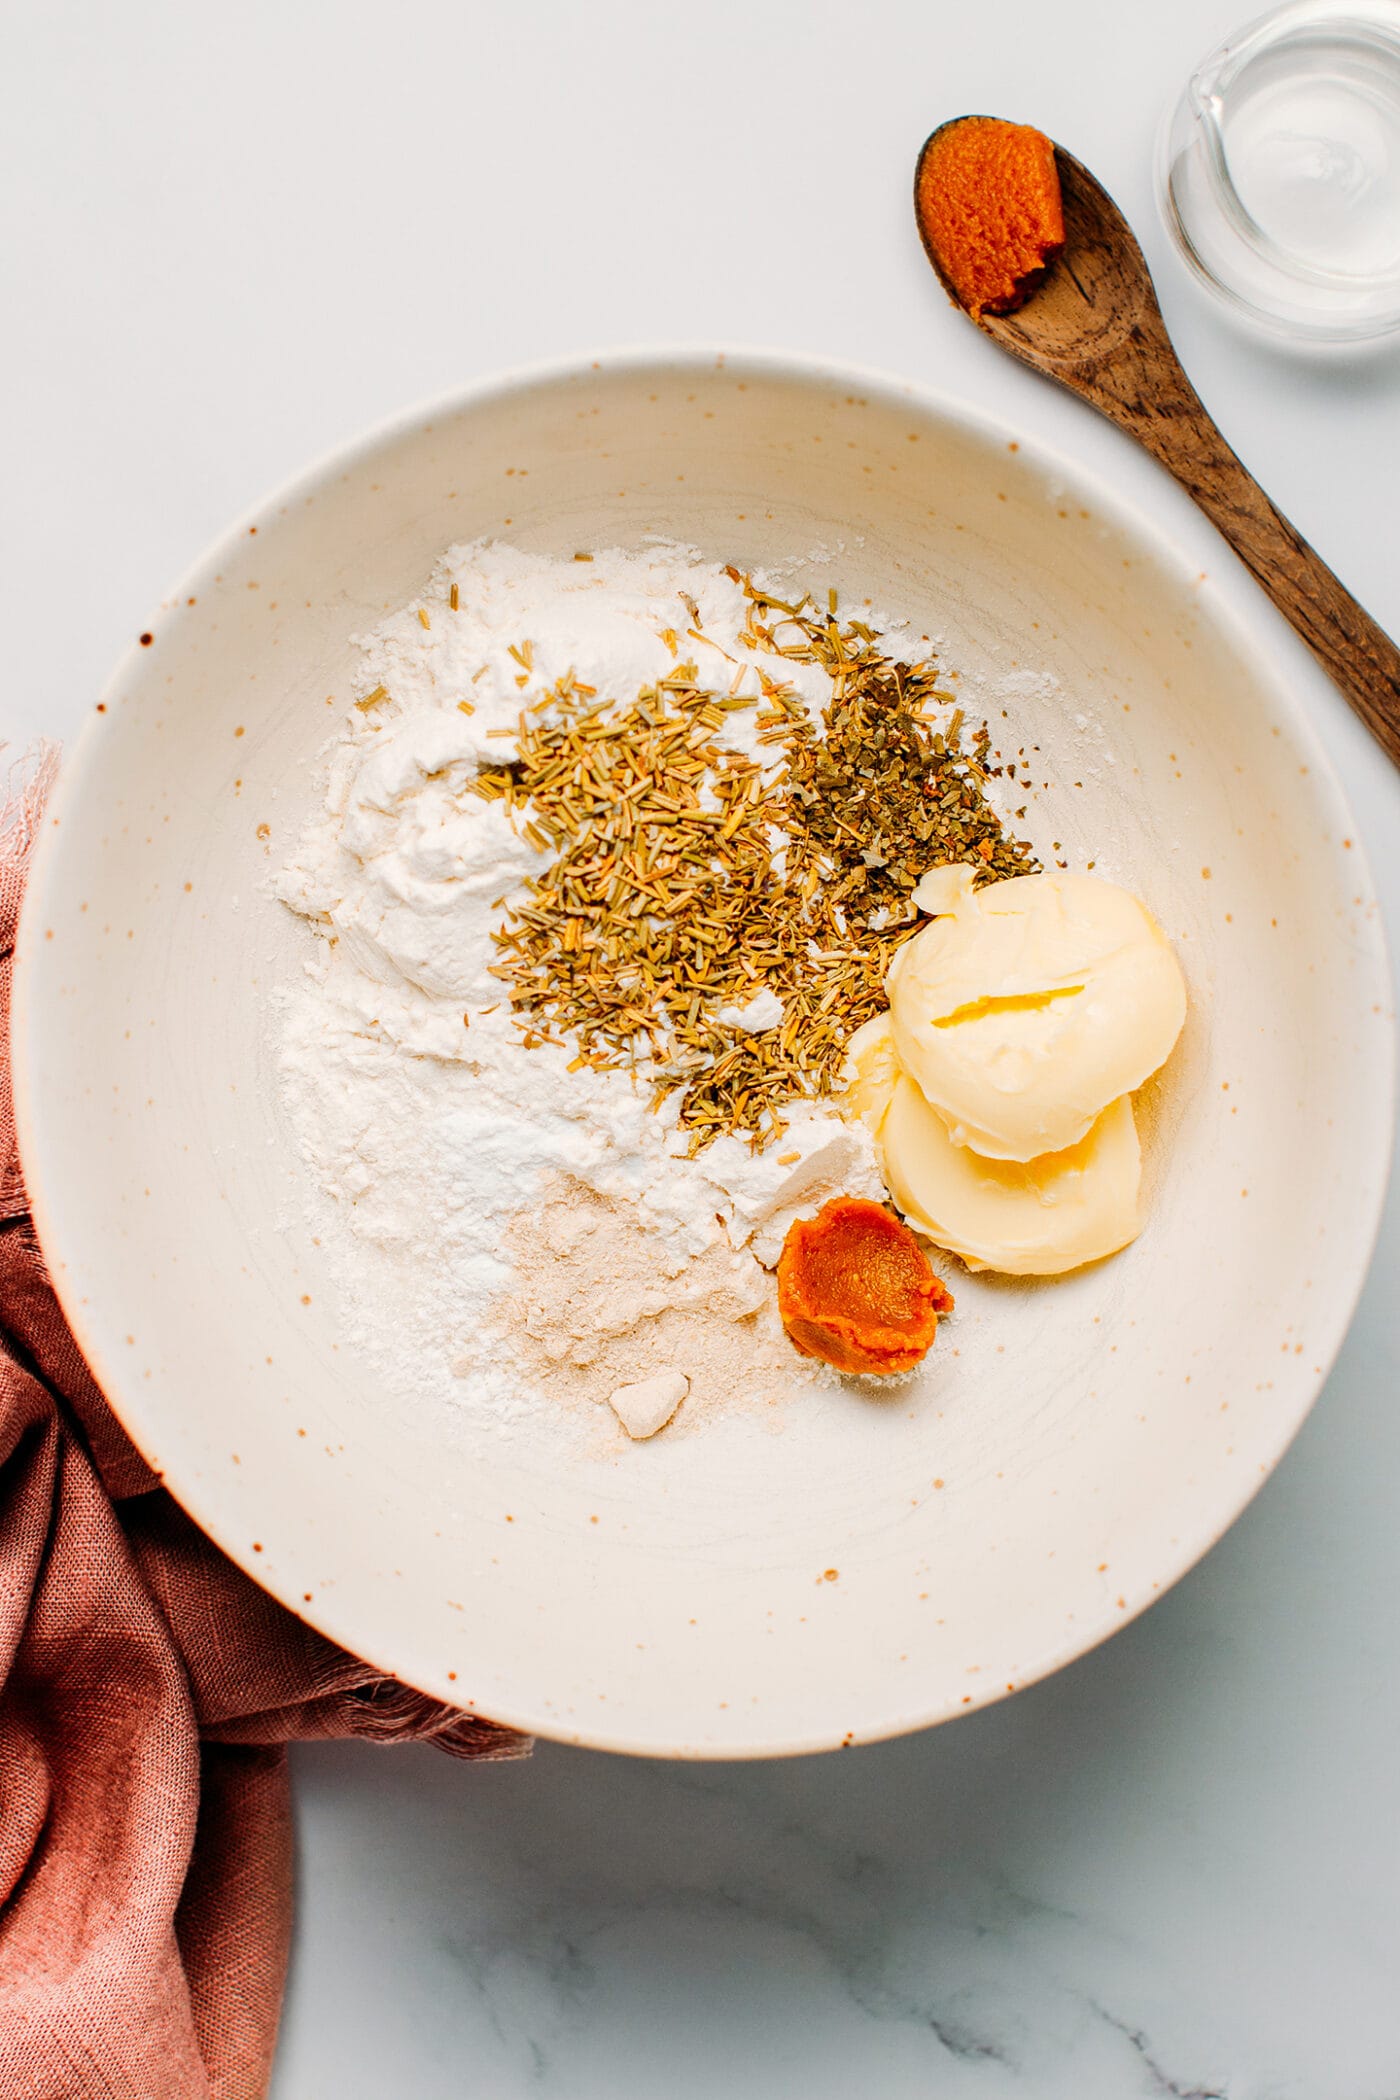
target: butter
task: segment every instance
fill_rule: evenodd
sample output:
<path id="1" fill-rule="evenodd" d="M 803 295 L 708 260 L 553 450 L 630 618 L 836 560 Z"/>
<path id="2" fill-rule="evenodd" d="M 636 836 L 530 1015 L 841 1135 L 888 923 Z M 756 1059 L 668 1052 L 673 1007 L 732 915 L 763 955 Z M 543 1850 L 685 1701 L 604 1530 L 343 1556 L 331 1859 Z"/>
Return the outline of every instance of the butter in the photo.
<path id="1" fill-rule="evenodd" d="M 976 1269 L 989 1268 L 1016 1275 L 1057 1275 L 1118 1251 L 1138 1234 L 1139 1145 L 1131 1101 L 1126 1095 L 1109 1105 L 1074 1146 L 1021 1163 L 988 1159 L 952 1141 L 945 1124 L 910 1078 L 900 1075 L 890 1093 L 881 1118 L 879 1145 L 889 1192 L 911 1226 Z"/>
<path id="2" fill-rule="evenodd" d="M 876 1015 L 853 1034 L 848 1043 L 846 1069 L 847 1103 L 878 1142 L 885 1115 L 900 1075 L 890 1014 L 887 1010 Z"/>
<path id="3" fill-rule="evenodd" d="M 1016 878 L 974 890 L 972 869 L 946 866 L 923 877 L 913 896 L 933 920 L 898 951 L 886 981 L 891 1007 L 859 1029 L 848 1044 L 846 1108 L 873 1136 L 888 1192 L 911 1226 L 970 1265 L 1021 1275 L 1056 1275 L 1116 1252 L 1138 1235 L 1141 1161 L 1131 1094 L 1170 1054 L 1185 1017 L 1185 984 L 1172 950 L 1146 908 L 1124 890 L 1089 877 L 1063 874 Z"/>
<path id="4" fill-rule="evenodd" d="M 898 950 L 886 980 L 894 1051 L 900 1065 L 941 1119 L 951 1143 L 995 1161 L 1025 1163 L 1064 1153 L 1086 1137 L 1109 1104 L 1130 1093 L 1166 1060 L 1185 1020 L 1186 996 L 1182 973 L 1170 945 L 1145 906 L 1125 890 L 1090 876 L 1064 873 L 1013 878 L 974 890 L 970 867 L 933 870 L 914 890 L 915 902 L 938 915 Z"/>

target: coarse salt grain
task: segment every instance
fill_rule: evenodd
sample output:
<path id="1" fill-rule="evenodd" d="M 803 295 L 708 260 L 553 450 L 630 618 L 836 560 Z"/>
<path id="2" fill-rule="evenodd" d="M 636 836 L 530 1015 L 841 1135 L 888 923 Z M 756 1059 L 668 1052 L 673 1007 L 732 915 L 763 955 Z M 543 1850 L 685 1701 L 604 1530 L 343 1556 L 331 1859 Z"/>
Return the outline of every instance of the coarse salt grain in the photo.
<path id="1" fill-rule="evenodd" d="M 685 1373 L 669 1372 L 615 1388 L 609 1396 L 609 1403 L 628 1435 L 635 1440 L 644 1440 L 654 1435 L 670 1421 L 689 1391 L 689 1378 Z"/>

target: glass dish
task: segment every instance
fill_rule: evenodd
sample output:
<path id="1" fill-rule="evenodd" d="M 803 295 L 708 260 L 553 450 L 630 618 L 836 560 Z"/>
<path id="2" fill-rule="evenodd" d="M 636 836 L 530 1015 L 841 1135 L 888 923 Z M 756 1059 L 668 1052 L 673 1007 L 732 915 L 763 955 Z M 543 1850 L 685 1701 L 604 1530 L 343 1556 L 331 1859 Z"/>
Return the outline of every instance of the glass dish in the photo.
<path id="1" fill-rule="evenodd" d="M 1321 342 L 1360 341 L 1400 329 L 1400 7 L 1392 0 L 1294 0 L 1238 30 L 1196 69 L 1163 128 L 1157 166 L 1159 204 L 1168 227 L 1194 272 L 1233 308 L 1275 332 Z"/>

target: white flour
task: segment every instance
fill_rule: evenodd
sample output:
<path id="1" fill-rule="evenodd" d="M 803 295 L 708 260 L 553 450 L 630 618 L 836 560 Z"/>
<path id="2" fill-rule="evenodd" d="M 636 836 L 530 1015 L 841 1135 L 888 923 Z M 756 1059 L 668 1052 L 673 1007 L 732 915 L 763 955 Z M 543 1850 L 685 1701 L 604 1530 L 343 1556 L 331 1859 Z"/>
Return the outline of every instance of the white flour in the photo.
<path id="1" fill-rule="evenodd" d="M 756 1156 L 737 1139 L 721 1138 L 693 1161 L 678 1156 L 678 1095 L 652 1113 L 649 1090 L 620 1071 L 568 1070 L 570 1051 L 547 1044 L 527 1049 L 494 977 L 492 937 L 529 874 L 549 861 L 514 831 L 502 807 L 463 792 L 479 763 L 510 758 L 519 711 L 569 672 L 626 705 L 685 656 L 709 670 L 719 691 L 759 696 L 741 589 L 721 570 L 676 547 L 558 561 L 491 544 L 449 549 L 424 594 L 365 639 L 361 700 L 385 688 L 389 697 L 353 711 L 330 757 L 324 810 L 275 882 L 276 893 L 323 934 L 282 1014 L 281 1064 L 287 1105 L 305 1159 L 336 1214 L 319 1224 L 342 1289 L 348 1338 L 396 1395 L 417 1405 L 443 1400 L 500 1424 L 532 1419 L 549 1405 L 522 1369 L 523 1343 L 505 1315 L 516 1279 L 508 1235 L 560 1178 L 625 1205 L 656 1236 L 658 1277 L 722 1247 L 771 1263 L 790 1222 L 836 1193 L 883 1195 L 868 1135 L 820 1103 L 793 1104 L 784 1136 Z M 756 743 L 754 710 L 730 712 L 722 740 L 778 769 L 782 753 Z M 763 993 L 723 1016 L 737 1030 L 778 1024 L 782 1002 Z M 831 690 L 819 666 L 784 666 L 816 712 Z"/>

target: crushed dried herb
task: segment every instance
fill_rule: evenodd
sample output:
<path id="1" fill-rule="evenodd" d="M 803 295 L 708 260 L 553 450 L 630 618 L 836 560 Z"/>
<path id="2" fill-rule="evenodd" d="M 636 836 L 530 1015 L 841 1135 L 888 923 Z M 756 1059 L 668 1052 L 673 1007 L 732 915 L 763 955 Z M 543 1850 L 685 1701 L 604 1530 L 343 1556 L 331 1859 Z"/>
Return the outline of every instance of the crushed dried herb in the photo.
<path id="1" fill-rule="evenodd" d="M 1007 835 L 986 798 L 984 783 L 1004 771 L 992 758 L 990 732 L 984 722 L 963 749 L 963 713 L 940 683 L 934 658 L 909 664 L 883 654 L 871 629 L 859 621 L 840 626 L 833 610 L 821 619 L 802 604 L 784 604 L 740 579 L 754 608 L 748 631 L 755 645 L 794 661 L 819 663 L 833 679 L 833 693 L 818 736 L 806 722 L 793 723 L 779 822 L 794 835 L 789 869 L 822 854 L 839 869 L 846 919 L 864 931 L 881 912 L 905 916 L 909 892 L 929 867 L 952 860 L 980 863 L 988 880 L 1033 872 L 1037 865 L 1028 845 Z M 779 642 L 772 615 L 776 611 L 784 628 L 796 628 L 804 640 Z M 932 727 L 931 710 L 941 706 L 954 709 L 943 730 Z"/>

